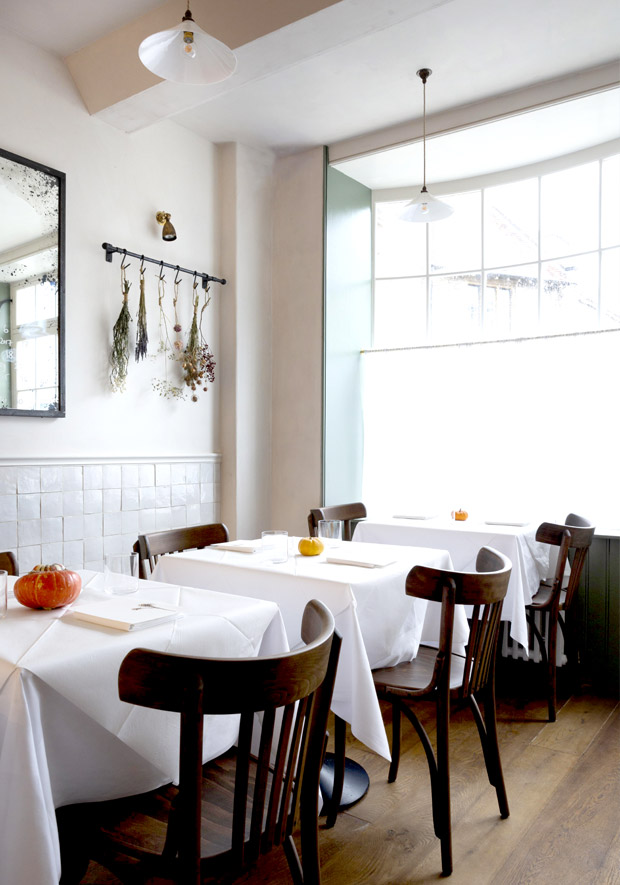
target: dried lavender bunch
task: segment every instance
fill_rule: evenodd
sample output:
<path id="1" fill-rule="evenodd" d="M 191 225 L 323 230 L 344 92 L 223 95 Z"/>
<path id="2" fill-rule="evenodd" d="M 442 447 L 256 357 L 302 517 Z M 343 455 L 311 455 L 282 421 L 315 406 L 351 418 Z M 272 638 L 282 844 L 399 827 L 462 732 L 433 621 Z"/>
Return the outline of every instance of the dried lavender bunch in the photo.
<path id="1" fill-rule="evenodd" d="M 111 387 L 114 392 L 123 392 L 126 387 L 130 352 L 129 329 L 131 318 L 128 306 L 128 295 L 131 284 L 125 279 L 124 273 L 122 273 L 123 304 L 118 318 L 113 328 L 113 341 L 110 356 L 111 369 L 110 374 Z"/>
<path id="2" fill-rule="evenodd" d="M 147 322 L 146 315 L 145 290 L 144 272 L 141 270 L 140 283 L 140 296 L 137 322 L 135 356 L 136 363 L 147 355 L 148 340 Z"/>

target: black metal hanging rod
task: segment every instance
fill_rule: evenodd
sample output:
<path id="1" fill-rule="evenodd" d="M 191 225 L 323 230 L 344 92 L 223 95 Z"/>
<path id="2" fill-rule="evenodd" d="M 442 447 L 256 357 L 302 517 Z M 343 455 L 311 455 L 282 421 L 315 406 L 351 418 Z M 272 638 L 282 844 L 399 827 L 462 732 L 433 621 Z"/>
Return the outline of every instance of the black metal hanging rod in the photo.
<path id="1" fill-rule="evenodd" d="M 175 265 L 159 260 L 147 257 L 141 254 L 130 251 L 104 242 L 101 247 L 105 250 L 105 260 L 111 263 L 113 254 L 117 253 L 121 254 L 125 257 L 129 256 L 138 259 L 142 262 L 149 262 L 157 265 L 161 268 L 165 267 L 177 271 L 177 273 L 186 273 L 201 278 L 203 290 L 207 288 L 209 282 L 216 282 L 225 285 L 226 279 L 219 278 L 200 272 Z"/>

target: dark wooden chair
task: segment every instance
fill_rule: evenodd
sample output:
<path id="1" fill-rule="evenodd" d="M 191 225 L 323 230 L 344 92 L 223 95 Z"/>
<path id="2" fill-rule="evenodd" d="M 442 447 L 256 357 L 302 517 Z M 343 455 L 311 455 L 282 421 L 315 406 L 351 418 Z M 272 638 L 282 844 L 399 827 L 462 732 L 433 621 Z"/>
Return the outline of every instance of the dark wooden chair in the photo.
<path id="1" fill-rule="evenodd" d="M 178 552 L 189 549 L 201 549 L 216 543 L 226 542 L 229 538 L 228 528 L 223 524 L 217 523 L 182 528 L 140 535 L 134 545 L 133 550 L 139 554 L 139 573 L 141 578 L 148 578 L 152 572 L 160 555 L 168 553 Z"/>
<path id="2" fill-rule="evenodd" d="M 365 505 L 359 502 L 358 503 L 339 505 L 333 505 L 320 508 L 311 509 L 308 517 L 309 537 L 317 536 L 318 530 L 318 524 L 320 520 L 341 520 L 343 523 L 343 540 L 351 541 L 355 522 L 366 518 L 367 512 Z"/>
<path id="3" fill-rule="evenodd" d="M 573 682 L 579 683 L 579 655 L 577 622 L 575 602 L 579 583 L 589 548 L 592 542 L 595 529 L 587 519 L 571 513 L 567 516 L 565 525 L 542 523 L 536 532 L 536 540 L 559 548 L 553 582 L 541 582 L 538 590 L 525 610 L 529 626 L 538 643 L 546 674 L 548 707 L 548 717 L 551 722 L 556 720 L 557 670 L 557 630 L 559 625 L 563 635 L 567 664 L 572 671 Z M 536 613 L 540 613 L 546 621 L 547 643 L 536 623 Z M 564 577 L 570 550 L 573 552 L 567 588 L 563 588 Z"/>
<path id="4" fill-rule="evenodd" d="M 17 562 L 13 553 L 9 551 L 5 552 L 0 552 L 0 570 L 7 571 L 8 575 L 15 576 L 18 574 L 17 567 Z"/>
<path id="5" fill-rule="evenodd" d="M 130 704 L 181 713 L 179 787 L 159 790 L 162 800 L 158 814 L 163 818 L 170 791 L 174 791 L 162 853 L 153 852 L 153 834 L 136 825 L 136 797 L 99 804 L 98 819 L 106 821 L 96 837 L 90 837 L 89 857 L 112 871 L 122 881 L 169 880 L 189 885 L 199 885 L 206 876 L 231 882 L 275 846 L 282 845 L 295 884 L 320 885 L 318 830 L 319 776 L 325 749 L 327 721 L 340 648 L 340 635 L 334 631 L 334 617 L 322 603 L 312 599 L 305 608 L 301 632 L 305 645 L 300 649 L 277 657 L 234 659 L 207 659 L 136 649 L 127 654 L 119 671 L 119 697 Z M 228 772 L 219 758 L 202 767 L 204 717 L 241 713 L 235 768 Z M 208 858 L 200 856 L 205 845 L 218 845 L 220 850 Z M 200 832 L 212 813 L 214 833 Z M 114 810 L 123 808 L 123 821 L 114 820 Z M 294 840 L 298 830 L 301 860 Z M 221 850 L 224 830 L 225 848 Z"/>
<path id="6" fill-rule="evenodd" d="M 416 566 L 407 575 L 406 594 L 442 604 L 441 627 L 438 649 L 421 646 L 414 661 L 374 671 L 373 676 L 379 697 L 391 703 L 393 728 L 392 757 L 388 780 L 394 782 L 399 768 L 401 715 L 405 715 L 417 732 L 425 751 L 430 771 L 434 830 L 441 843 L 443 875 L 451 875 L 452 866 L 449 755 L 450 698 L 470 706 L 479 732 L 489 780 L 496 790 L 501 818 L 507 818 L 509 813 L 497 738 L 495 698 L 495 662 L 502 604 L 506 593 L 511 570 L 511 562 L 498 551 L 484 547 L 478 553 L 475 574 Z M 457 604 L 472 606 L 469 639 L 464 656 L 451 653 L 455 608 Z M 436 705 L 436 753 L 422 724 L 412 708 L 417 701 L 433 699 Z M 477 698 L 483 703 L 484 718 L 479 708 Z"/>

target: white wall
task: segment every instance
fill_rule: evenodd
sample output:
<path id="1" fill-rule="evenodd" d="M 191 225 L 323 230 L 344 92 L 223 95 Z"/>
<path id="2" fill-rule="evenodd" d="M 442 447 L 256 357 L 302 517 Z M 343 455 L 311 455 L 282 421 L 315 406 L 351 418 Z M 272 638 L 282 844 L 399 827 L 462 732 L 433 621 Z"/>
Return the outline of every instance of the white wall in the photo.
<path id="1" fill-rule="evenodd" d="M 167 121 L 129 136 L 89 116 L 62 61 L 0 30 L 0 82 L 4 83 L 0 100 L 0 147 L 67 173 L 66 286 L 67 417 L 59 420 L 0 416 L 1 457 L 67 457 L 192 455 L 213 452 L 218 444 L 218 377 L 222 367 L 218 336 L 220 300 L 226 297 L 226 288 L 213 283 L 213 299 L 206 313 L 205 331 L 217 361 L 215 383 L 197 403 L 162 400 L 151 388 L 151 381 L 162 374 L 162 361 L 131 362 L 127 393 L 111 394 L 108 382 L 108 357 L 112 326 L 121 307 L 118 254 L 107 264 L 101 246 L 104 241 L 160 259 L 225 278 L 227 268 L 218 266 L 219 243 L 216 198 L 216 158 L 213 144 Z M 159 333 L 155 265 L 147 265 L 147 305 L 150 345 L 155 352 Z M 170 211 L 179 238 L 174 243 L 164 243 L 154 214 L 159 210 Z M 186 332 L 190 321 L 191 277 L 185 277 L 181 289 L 182 323 Z M 139 292 L 137 262 L 132 259 L 130 308 L 135 314 Z M 172 300 L 172 272 L 167 273 L 166 299 Z"/>
<path id="2" fill-rule="evenodd" d="M 222 303 L 221 324 L 221 346 L 226 356 L 222 379 L 222 404 L 221 427 L 222 450 L 226 452 L 222 473 L 222 518 L 233 535 L 246 538 L 260 536 L 260 531 L 270 527 L 271 513 L 272 285 L 273 213 L 273 155 L 270 151 L 253 149 L 239 144 L 225 144 L 218 147 L 219 160 L 220 218 L 226 237 L 222 244 L 222 260 L 227 268 L 228 280 L 226 296 Z"/>

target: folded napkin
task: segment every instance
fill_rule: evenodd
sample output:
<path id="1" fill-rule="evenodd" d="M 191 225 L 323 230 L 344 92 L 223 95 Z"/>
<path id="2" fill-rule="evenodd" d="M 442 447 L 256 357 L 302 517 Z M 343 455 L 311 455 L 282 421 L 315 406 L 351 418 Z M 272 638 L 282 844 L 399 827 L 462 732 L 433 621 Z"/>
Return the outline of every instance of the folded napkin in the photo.
<path id="1" fill-rule="evenodd" d="M 218 543 L 210 545 L 211 547 L 235 552 L 248 553 L 254 553 L 260 550 L 262 546 L 261 540 L 236 540 L 234 541 L 230 541 Z"/>
<path id="2" fill-rule="evenodd" d="M 374 551 L 365 551 L 330 553 L 326 556 L 326 562 L 336 564 L 341 564 L 358 566 L 368 568 L 384 567 L 396 561 L 394 555 L 388 552 L 372 550 Z"/>
<path id="3" fill-rule="evenodd" d="M 427 513 L 425 514 L 414 515 L 408 514 L 397 514 L 392 517 L 398 519 L 424 520 L 433 519 L 439 514 L 434 513 Z"/>
<path id="4" fill-rule="evenodd" d="M 108 600 L 73 607 L 67 610 L 65 617 L 73 618 L 91 623 L 126 631 L 134 631 L 181 618 L 183 614 L 175 607 L 145 600 L 132 596 L 131 599 L 114 597 Z"/>
<path id="5" fill-rule="evenodd" d="M 485 524 L 490 525 L 497 525 L 510 526 L 523 527 L 529 525 L 530 520 L 518 520 L 498 519 L 494 520 L 493 519 L 489 520 L 485 520 Z"/>

